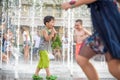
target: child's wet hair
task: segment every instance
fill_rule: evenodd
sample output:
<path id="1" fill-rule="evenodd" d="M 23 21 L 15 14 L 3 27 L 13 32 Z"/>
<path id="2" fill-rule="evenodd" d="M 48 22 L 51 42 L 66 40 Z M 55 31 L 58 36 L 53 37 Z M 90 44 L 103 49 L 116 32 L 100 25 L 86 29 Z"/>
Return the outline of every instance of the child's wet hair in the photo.
<path id="1" fill-rule="evenodd" d="M 52 16 L 48 16 L 44 17 L 44 23 L 46 26 L 46 23 L 52 21 L 50 20 L 54 20 L 54 17 Z"/>

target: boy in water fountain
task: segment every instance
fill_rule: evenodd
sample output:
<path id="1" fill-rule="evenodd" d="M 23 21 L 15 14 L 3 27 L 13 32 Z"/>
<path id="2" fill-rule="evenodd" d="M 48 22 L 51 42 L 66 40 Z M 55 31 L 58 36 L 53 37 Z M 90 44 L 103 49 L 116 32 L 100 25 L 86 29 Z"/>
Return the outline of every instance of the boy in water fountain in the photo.
<path id="1" fill-rule="evenodd" d="M 85 39 L 86 38 L 90 35 L 92 34 L 87 30 L 84 28 L 83 27 L 83 21 L 81 19 L 77 19 L 75 22 L 75 26 L 73 27 L 75 27 L 74 36 L 74 40 L 76 44 L 75 54 L 75 58 L 76 60 L 79 53 L 79 51 L 82 45 L 82 43 Z"/>
<path id="2" fill-rule="evenodd" d="M 50 60 L 48 56 L 48 52 L 47 49 L 48 51 L 48 46 L 52 44 L 49 43 L 53 40 L 55 40 L 55 36 L 57 32 L 56 31 L 54 28 L 54 17 L 50 16 L 46 16 L 44 19 L 45 28 L 43 29 L 42 30 L 41 40 L 40 45 L 39 51 L 40 59 L 37 66 L 35 73 L 33 76 L 33 80 L 42 80 L 44 79 L 40 76 L 39 75 L 39 71 L 44 68 L 46 71 L 47 76 L 46 77 L 47 80 L 56 80 L 57 77 L 50 74 L 49 65 Z"/>

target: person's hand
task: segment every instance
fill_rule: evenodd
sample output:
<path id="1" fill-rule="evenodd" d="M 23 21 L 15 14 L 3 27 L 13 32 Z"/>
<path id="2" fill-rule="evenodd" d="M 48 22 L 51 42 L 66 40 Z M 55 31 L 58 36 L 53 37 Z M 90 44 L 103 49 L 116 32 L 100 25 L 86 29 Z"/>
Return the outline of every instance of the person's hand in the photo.
<path id="1" fill-rule="evenodd" d="M 61 4 L 61 8 L 65 9 L 66 10 L 67 10 L 72 7 L 71 6 L 69 3 L 70 2 L 64 2 L 66 3 Z"/>
<path id="2" fill-rule="evenodd" d="M 54 38 L 57 33 L 57 32 L 53 26 L 51 33 L 51 37 Z"/>
<path id="3" fill-rule="evenodd" d="M 57 34 L 57 32 L 54 27 L 52 30 L 52 33 Z"/>
<path id="4" fill-rule="evenodd" d="M 57 30 L 56 32 L 55 27 L 53 30 L 55 34 L 57 34 Z"/>

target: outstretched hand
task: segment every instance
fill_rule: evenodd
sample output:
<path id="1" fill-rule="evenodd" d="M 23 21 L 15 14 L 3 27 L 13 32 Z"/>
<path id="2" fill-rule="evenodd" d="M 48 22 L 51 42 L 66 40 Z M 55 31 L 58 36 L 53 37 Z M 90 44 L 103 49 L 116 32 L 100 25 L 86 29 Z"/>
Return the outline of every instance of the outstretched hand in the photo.
<path id="1" fill-rule="evenodd" d="M 66 3 L 61 4 L 61 8 L 67 10 L 72 7 L 71 6 L 69 3 L 70 2 L 64 2 Z"/>

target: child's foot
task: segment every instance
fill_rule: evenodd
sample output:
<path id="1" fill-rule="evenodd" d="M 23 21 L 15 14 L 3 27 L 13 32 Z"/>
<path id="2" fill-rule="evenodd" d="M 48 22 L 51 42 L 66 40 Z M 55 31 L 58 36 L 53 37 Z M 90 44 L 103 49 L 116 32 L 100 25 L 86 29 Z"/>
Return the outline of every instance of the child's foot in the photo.
<path id="1" fill-rule="evenodd" d="M 57 78 L 57 76 L 56 76 L 50 75 L 52 76 L 46 76 L 46 79 L 49 80 L 56 80 Z"/>
<path id="2" fill-rule="evenodd" d="M 38 76 L 34 74 L 33 77 L 32 75 L 33 80 L 42 80 L 44 79 L 40 76 Z"/>

